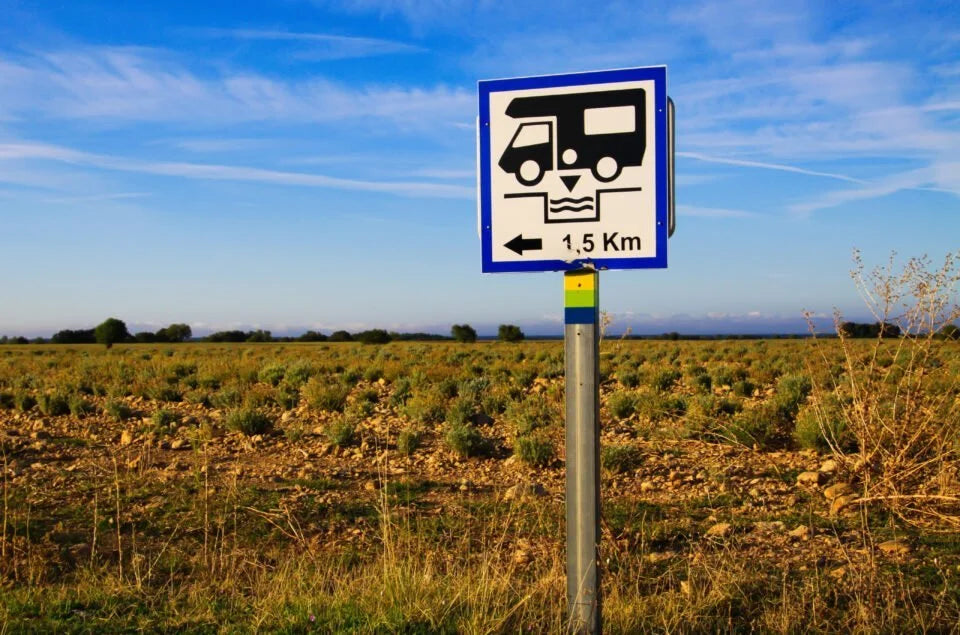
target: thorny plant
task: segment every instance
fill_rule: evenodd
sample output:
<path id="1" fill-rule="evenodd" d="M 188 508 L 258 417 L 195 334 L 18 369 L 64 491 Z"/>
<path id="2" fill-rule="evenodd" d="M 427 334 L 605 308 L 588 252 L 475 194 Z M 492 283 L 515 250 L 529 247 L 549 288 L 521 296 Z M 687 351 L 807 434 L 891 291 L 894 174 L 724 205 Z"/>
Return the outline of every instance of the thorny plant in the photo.
<path id="1" fill-rule="evenodd" d="M 850 273 L 870 312 L 879 324 L 899 327 L 899 338 L 883 331 L 868 349 L 855 346 L 842 324 L 841 312 L 835 310 L 834 319 L 844 357 L 844 373 L 828 383 L 815 382 L 814 405 L 822 432 L 839 462 L 859 486 L 858 504 L 878 504 L 908 523 L 934 529 L 955 530 L 960 528 L 960 384 L 957 371 L 943 360 L 945 349 L 958 344 L 937 337 L 943 328 L 960 318 L 955 289 L 960 278 L 960 252 L 947 255 L 941 267 L 932 269 L 929 257 L 912 258 L 898 271 L 894 253 L 886 266 L 866 271 L 860 252 L 854 251 L 855 269 Z M 823 361 L 827 360 L 823 347 L 818 347 Z M 831 402 L 840 406 L 831 410 L 825 405 Z M 854 443 L 844 443 L 844 435 Z"/>

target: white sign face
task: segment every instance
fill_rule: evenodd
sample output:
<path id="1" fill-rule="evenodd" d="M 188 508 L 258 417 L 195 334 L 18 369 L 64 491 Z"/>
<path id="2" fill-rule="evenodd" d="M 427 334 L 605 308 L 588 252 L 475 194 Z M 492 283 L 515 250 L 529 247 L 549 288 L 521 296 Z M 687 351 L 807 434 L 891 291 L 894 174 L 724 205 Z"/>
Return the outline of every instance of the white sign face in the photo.
<path id="1" fill-rule="evenodd" d="M 480 221 L 484 272 L 562 270 L 576 269 L 588 264 L 598 268 L 641 268 L 666 267 L 667 209 L 667 111 L 664 67 L 480 82 Z"/>

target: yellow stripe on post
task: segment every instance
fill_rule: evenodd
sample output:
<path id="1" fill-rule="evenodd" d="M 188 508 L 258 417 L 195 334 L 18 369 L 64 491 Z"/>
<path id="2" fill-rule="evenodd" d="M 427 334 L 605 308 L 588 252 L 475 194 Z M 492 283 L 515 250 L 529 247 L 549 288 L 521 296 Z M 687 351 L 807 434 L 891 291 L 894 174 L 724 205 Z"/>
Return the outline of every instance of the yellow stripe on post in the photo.
<path id="1" fill-rule="evenodd" d="M 565 291 L 583 291 L 587 290 L 592 291 L 595 289 L 594 278 L 594 272 L 590 271 L 576 272 L 569 272 L 564 275 L 564 285 Z"/>

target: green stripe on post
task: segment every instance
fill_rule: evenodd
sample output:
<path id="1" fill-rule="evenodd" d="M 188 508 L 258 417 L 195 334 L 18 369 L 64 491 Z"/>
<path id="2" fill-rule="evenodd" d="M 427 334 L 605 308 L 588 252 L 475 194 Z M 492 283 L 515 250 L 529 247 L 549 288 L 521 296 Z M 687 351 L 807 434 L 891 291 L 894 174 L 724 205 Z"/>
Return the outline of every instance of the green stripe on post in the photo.
<path id="1" fill-rule="evenodd" d="M 569 290 L 565 291 L 565 307 L 575 308 L 588 307 L 593 308 L 596 304 L 596 292 L 591 289 L 587 290 Z"/>

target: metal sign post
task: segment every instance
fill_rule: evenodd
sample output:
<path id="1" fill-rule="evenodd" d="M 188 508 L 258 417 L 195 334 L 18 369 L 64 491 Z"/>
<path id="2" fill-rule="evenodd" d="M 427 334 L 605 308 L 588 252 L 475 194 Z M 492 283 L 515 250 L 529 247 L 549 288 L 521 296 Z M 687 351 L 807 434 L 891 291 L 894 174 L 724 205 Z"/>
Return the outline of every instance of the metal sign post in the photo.
<path id="1" fill-rule="evenodd" d="M 482 271 L 490 273 L 511 272 L 565 271 L 566 463 L 567 590 L 570 632 L 599 634 L 601 622 L 600 573 L 598 557 L 600 534 L 598 269 L 654 269 L 667 267 L 667 239 L 675 230 L 673 160 L 674 105 L 667 95 L 665 66 L 570 74 L 480 81 L 478 85 L 478 228 L 481 240 Z"/>
<path id="2" fill-rule="evenodd" d="M 568 631 L 575 633 L 599 633 L 601 621 L 599 551 L 600 534 L 599 421 L 599 391 L 598 272 L 589 269 L 567 272 L 564 277 L 565 312 L 566 452 L 566 500 Z"/>

